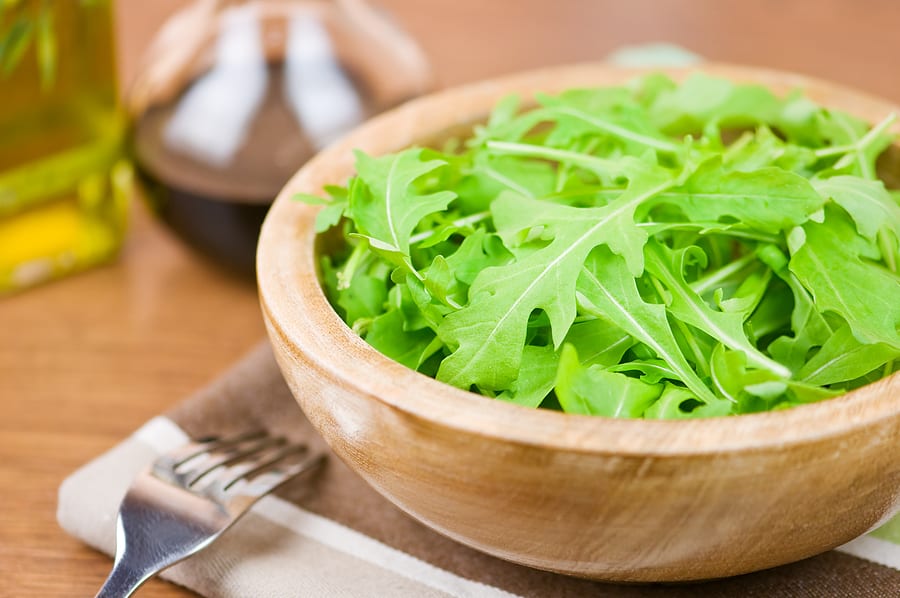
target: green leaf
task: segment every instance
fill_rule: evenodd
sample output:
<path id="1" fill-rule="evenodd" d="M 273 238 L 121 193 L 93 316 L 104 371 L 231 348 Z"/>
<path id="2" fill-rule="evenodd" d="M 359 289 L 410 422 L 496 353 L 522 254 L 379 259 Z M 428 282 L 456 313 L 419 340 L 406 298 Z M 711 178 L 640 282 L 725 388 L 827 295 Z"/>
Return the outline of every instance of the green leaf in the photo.
<path id="1" fill-rule="evenodd" d="M 764 296 L 746 322 L 747 329 L 757 341 L 764 338 L 771 339 L 775 335 L 790 330 L 790 318 L 793 308 L 793 294 L 789 287 L 780 280 L 774 280 L 768 287 Z M 771 345 L 766 349 L 771 356 L 781 363 L 791 368 L 790 364 L 778 358 L 771 350 Z"/>
<path id="2" fill-rule="evenodd" d="M 781 110 L 782 102 L 776 99 L 770 91 L 759 85 L 737 85 L 727 80 L 711 77 L 701 73 L 690 76 L 679 86 L 657 96 L 649 111 L 653 123 L 662 130 L 672 133 L 690 133 L 704 129 L 710 122 L 718 127 L 737 127 L 776 121 Z"/>
<path id="3" fill-rule="evenodd" d="M 630 374 L 639 373 L 640 380 L 650 384 L 656 384 L 663 381 L 677 381 L 680 377 L 663 361 L 658 359 L 646 358 L 640 361 L 634 361 L 616 364 L 605 368 L 612 372 L 632 373 Z"/>
<path id="4" fill-rule="evenodd" d="M 747 367 L 747 357 L 744 352 L 725 349 L 724 345 L 719 345 L 713 350 L 710 362 L 712 382 L 719 394 L 738 406 L 737 409 L 742 412 L 749 412 L 763 410 L 752 407 L 758 403 L 757 398 L 763 398 L 770 402 L 765 407 L 771 408 L 773 399 L 781 398 L 787 390 L 787 386 L 783 378 L 767 370 Z"/>
<path id="5" fill-rule="evenodd" d="M 554 191 L 556 174 L 552 166 L 544 162 L 521 160 L 505 156 L 493 156 L 486 154 L 479 154 L 468 176 L 473 181 L 477 179 L 481 196 L 485 198 L 482 209 L 487 208 L 494 199 L 503 191 L 512 191 L 519 195 L 534 199 L 547 196 Z M 478 211 L 479 208 L 472 206 L 471 211 Z"/>
<path id="6" fill-rule="evenodd" d="M 790 171 L 802 176 L 808 174 L 818 158 L 812 148 L 800 146 L 783 141 L 766 126 L 761 126 L 752 132 L 747 132 L 723 151 L 723 163 L 728 169 L 749 172 L 772 166 L 776 166 L 786 171 Z"/>
<path id="7" fill-rule="evenodd" d="M 424 276 L 424 284 L 430 295 L 448 306 L 455 308 L 459 308 L 464 298 L 458 296 L 458 282 L 448 260 L 441 255 L 437 255 L 434 259 Z"/>
<path id="8" fill-rule="evenodd" d="M 734 350 L 743 352 L 754 366 L 767 370 L 779 377 L 788 378 L 792 375 L 789 369 L 766 356 L 754 346 L 747 336 L 743 326 L 744 317 L 740 313 L 719 311 L 712 308 L 701 299 L 690 287 L 684 279 L 684 272 L 688 257 L 695 253 L 688 248 L 674 252 L 657 243 L 649 243 L 647 247 L 647 270 L 663 283 L 669 292 L 671 298 L 666 307 L 676 318 L 705 332 L 718 342 Z"/>
<path id="9" fill-rule="evenodd" d="M 583 363 L 589 365 L 613 366 L 621 361 L 623 355 L 635 342 L 632 337 L 605 317 L 599 316 L 586 321 L 574 323 L 566 336 L 564 343 L 572 346 L 580 356 Z"/>
<path id="10" fill-rule="evenodd" d="M 339 225 L 324 245 L 337 251 L 320 266 L 327 296 L 346 320 L 376 348 L 412 368 L 462 388 L 521 405 L 603 415 L 654 418 L 711 417 L 780 409 L 829 398 L 897 370 L 900 350 L 900 232 L 900 195 L 875 179 L 875 160 L 890 141 L 891 114 L 873 127 L 859 119 L 818 106 L 798 93 L 779 99 L 765 89 L 696 74 L 680 85 L 657 73 L 620 87 L 569 90 L 555 97 L 539 96 L 540 107 L 522 112 L 518 98 L 506 98 L 468 141 L 445 143 L 445 150 L 413 149 L 378 158 L 358 154 L 357 173 L 346 186 L 325 188 L 330 200 L 300 196 L 303 202 L 326 205 L 318 214 L 319 231 Z M 347 247 L 332 243 L 342 233 Z"/>
<path id="11" fill-rule="evenodd" d="M 411 331 L 403 330 L 404 317 L 400 309 L 392 309 L 375 318 L 372 322 L 365 340 L 377 350 L 394 360 L 412 369 L 417 369 L 437 348 L 433 343 L 435 336 L 433 332 L 427 329 Z"/>
<path id="12" fill-rule="evenodd" d="M 657 401 L 647 408 L 643 416 L 648 419 L 685 419 L 703 417 L 711 417 L 728 415 L 731 411 L 731 404 L 726 401 L 717 401 L 706 404 L 699 403 L 693 393 L 681 387 L 667 384 Z"/>
<path id="13" fill-rule="evenodd" d="M 820 116 L 822 129 L 831 146 L 827 151 L 834 151 L 836 145 L 843 154 L 833 167 L 837 169 L 850 167 L 854 173 L 865 179 L 874 180 L 876 176 L 876 159 L 893 140 L 893 136 L 884 132 L 886 128 L 894 119 L 893 114 L 871 130 L 866 123 L 845 113 L 834 111 L 821 111 Z"/>
<path id="14" fill-rule="evenodd" d="M 611 181 L 620 176 L 627 176 L 626 171 L 622 168 L 624 164 L 636 164 L 640 162 L 632 158 L 619 162 L 594 156 L 576 151 L 547 147 L 541 145 L 500 141 L 487 141 L 485 149 L 493 155 L 498 156 L 519 156 L 558 162 L 564 165 L 579 167 L 593 174 L 603 181 Z"/>
<path id="15" fill-rule="evenodd" d="M 444 165 L 440 160 L 422 160 L 423 149 L 410 149 L 399 153 L 378 158 L 371 158 L 357 151 L 358 183 L 350 187 L 348 214 L 355 222 L 360 234 L 368 240 L 373 251 L 414 273 L 416 272 L 410 261 L 409 252 L 410 237 L 418 224 L 427 215 L 445 208 L 456 197 L 456 193 L 446 190 L 428 194 L 419 193 L 414 186 L 414 182 Z"/>
<path id="16" fill-rule="evenodd" d="M 687 362 L 673 335 L 667 319 L 664 305 L 646 303 L 639 293 L 634 279 L 628 271 L 623 260 L 604 249 L 591 252 L 578 280 L 578 291 L 582 308 L 588 313 L 594 313 L 615 322 L 627 333 L 650 348 L 677 373 L 681 381 L 699 398 L 705 402 L 715 402 L 716 398 Z"/>
<path id="17" fill-rule="evenodd" d="M 587 255 L 596 246 L 604 244 L 625 255 L 630 266 L 639 271 L 642 267 L 641 246 L 647 235 L 635 229 L 633 215 L 639 205 L 671 183 L 664 183 L 648 190 L 638 183 L 605 207 L 584 210 L 503 195 L 493 203 L 494 219 L 501 236 L 542 225 L 553 239 L 547 246 L 527 254 L 507 265 L 487 269 L 478 276 L 471 287 L 469 304 L 446 317 L 439 334 L 454 350 L 441 364 L 437 379 L 466 389 L 473 385 L 498 390 L 506 388 L 516 378 L 528 319 L 534 310 L 541 309 L 548 314 L 555 347 L 560 345 L 575 317 L 575 285 Z"/>
<path id="18" fill-rule="evenodd" d="M 818 310 L 834 312 L 847 322 L 857 338 L 866 343 L 884 343 L 895 348 L 900 348 L 900 335 L 897 330 L 900 325 L 900 277 L 882 267 L 861 259 L 853 247 L 855 234 L 854 228 L 842 214 L 834 210 L 827 210 L 824 224 L 809 223 L 802 228 L 806 238 L 792 253 L 789 268 L 814 298 Z"/>
<path id="19" fill-rule="evenodd" d="M 858 233 L 875 242 L 879 231 L 884 230 L 888 231 L 896 238 L 900 238 L 900 208 L 887 191 L 881 181 L 871 181 L 844 175 L 821 180 L 813 180 L 812 184 L 819 193 L 842 207 L 852 218 Z"/>
<path id="20" fill-rule="evenodd" d="M 322 233 L 337 225 L 345 213 L 349 204 L 348 195 L 348 190 L 340 187 L 333 186 L 329 186 L 325 188 L 331 198 L 327 200 L 315 195 L 300 193 L 295 194 L 292 199 L 308 205 L 320 205 L 325 206 L 316 214 L 315 227 L 316 233 Z"/>
<path id="21" fill-rule="evenodd" d="M 772 278 L 772 271 L 767 269 L 761 272 L 752 272 L 747 275 L 730 297 L 726 298 L 720 286 L 714 293 L 715 300 L 721 311 L 739 314 L 745 322 L 756 309 L 769 290 L 769 284 Z"/>
<path id="22" fill-rule="evenodd" d="M 511 390 L 505 391 L 498 395 L 498 399 L 529 407 L 538 407 L 551 391 L 554 386 L 559 358 L 552 346 L 538 346 L 526 345 L 524 348 L 518 377 L 512 386 Z"/>
<path id="23" fill-rule="evenodd" d="M 581 365 L 576 351 L 571 345 L 565 344 L 562 348 L 554 391 L 564 412 L 587 415 L 597 415 L 616 418 L 635 418 L 642 417 L 647 408 L 658 398 L 663 389 L 661 384 L 648 384 L 620 373 L 610 372 L 597 365 L 585 367 Z"/>
<path id="24" fill-rule="evenodd" d="M 798 378 L 808 384 L 822 386 L 853 380 L 881 367 L 893 359 L 900 358 L 900 349 L 894 348 L 883 343 L 865 344 L 856 339 L 849 326 L 841 326 L 823 345 L 821 349 L 798 371 Z"/>
<path id="25" fill-rule="evenodd" d="M 659 194 L 657 201 L 670 203 L 679 207 L 690 221 L 717 221 L 728 217 L 758 230 L 774 233 L 802 224 L 824 205 L 824 200 L 804 177 L 776 168 L 768 167 L 749 172 L 727 171 L 723 168 L 720 158 L 713 158 L 700 165 L 681 187 Z"/>
<path id="26" fill-rule="evenodd" d="M 668 138 L 648 122 L 646 113 L 637 103 L 626 101 L 626 93 L 619 94 L 616 88 L 605 93 L 594 90 L 586 92 L 575 90 L 567 92 L 557 97 L 539 95 L 538 99 L 545 108 L 541 113 L 546 115 L 548 119 L 559 123 L 548 143 L 559 141 L 565 142 L 583 135 L 600 133 L 637 146 L 643 149 L 649 149 L 665 153 L 676 154 L 681 151 L 681 146 Z"/>
<path id="27" fill-rule="evenodd" d="M 428 328 L 436 332 L 439 328 L 446 314 L 451 312 L 452 308 L 433 296 L 426 287 L 424 282 L 414 277 L 406 277 L 403 282 L 390 290 L 399 300 L 394 301 L 402 312 L 404 316 L 404 330 L 416 330 Z"/>
<path id="28" fill-rule="evenodd" d="M 772 357 L 795 372 L 799 370 L 806 361 L 809 350 L 825 342 L 833 333 L 832 327 L 818 308 L 808 290 L 804 287 L 793 273 L 788 270 L 788 259 L 778 247 L 766 246 L 759 250 L 757 254 L 787 286 L 793 299 L 793 305 L 788 307 L 784 298 L 776 297 L 776 301 L 768 301 L 769 309 L 767 313 L 774 319 L 790 310 L 790 329 L 793 334 L 780 336 L 768 345 L 768 351 Z M 780 327 L 777 323 L 765 331 L 770 334 L 777 331 Z M 763 328 L 754 315 L 753 329 Z M 763 300 L 762 305 L 767 305 L 767 301 Z"/>
<path id="29" fill-rule="evenodd" d="M 453 271 L 457 280 L 466 285 L 471 285 L 480 273 L 490 267 L 497 267 L 509 262 L 513 256 L 500 243 L 498 248 L 494 242 L 498 239 L 495 235 L 489 235 L 483 228 L 475 231 L 465 238 L 455 252 L 446 259 Z"/>
<path id="30" fill-rule="evenodd" d="M 382 277 L 376 277 L 364 272 L 360 272 L 353 277 L 348 288 L 339 292 L 337 303 L 344 311 L 346 321 L 355 327 L 357 321 L 371 319 L 376 317 L 384 311 L 384 306 L 387 301 L 388 295 L 386 280 Z"/>

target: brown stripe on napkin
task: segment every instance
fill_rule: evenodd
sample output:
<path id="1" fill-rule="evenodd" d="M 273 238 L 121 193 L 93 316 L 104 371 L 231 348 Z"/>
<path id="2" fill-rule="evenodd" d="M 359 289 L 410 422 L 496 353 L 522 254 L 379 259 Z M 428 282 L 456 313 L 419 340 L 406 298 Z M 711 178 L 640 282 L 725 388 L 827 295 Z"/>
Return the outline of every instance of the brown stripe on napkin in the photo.
<path id="1" fill-rule="evenodd" d="M 337 458 L 333 456 L 312 484 L 301 480 L 281 490 L 281 497 L 308 510 L 351 528 L 383 543 L 464 578 L 488 584 L 522 596 L 556 597 L 608 596 L 621 598 L 666 596 L 681 597 L 842 597 L 883 598 L 900 596 L 900 572 L 843 553 L 831 552 L 797 563 L 762 572 L 707 583 L 663 586 L 614 585 L 588 581 L 531 569 L 494 558 L 447 539 L 414 520 L 373 490 Z M 262 428 L 326 450 L 325 444 L 306 419 L 283 381 L 268 344 L 263 344 L 220 378 L 171 410 L 167 415 L 193 437 Z"/>

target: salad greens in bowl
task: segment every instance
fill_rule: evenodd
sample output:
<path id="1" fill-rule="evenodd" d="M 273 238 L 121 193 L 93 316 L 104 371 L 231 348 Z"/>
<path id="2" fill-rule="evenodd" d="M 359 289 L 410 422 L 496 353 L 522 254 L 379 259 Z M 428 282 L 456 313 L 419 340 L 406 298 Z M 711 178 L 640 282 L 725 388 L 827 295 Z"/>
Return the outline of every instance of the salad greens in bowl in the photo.
<path id="1" fill-rule="evenodd" d="M 261 307 L 276 358 L 299 405 L 336 454 L 384 496 L 421 522 L 471 547 L 520 564 L 590 578 L 631 582 L 700 580 L 749 572 L 813 556 L 861 535 L 900 510 L 900 425 L 898 219 L 895 105 L 840 86 L 778 71 L 718 65 L 650 72 L 587 64 L 509 76 L 432 94 L 371 120 L 309 161 L 281 192 L 262 227 L 257 262 Z"/>
<path id="2" fill-rule="evenodd" d="M 517 96 L 503 98 L 470 138 L 447 143 L 440 150 L 415 147 L 382 156 L 356 154 L 356 173 L 345 186 L 328 186 L 328 197 L 299 195 L 301 202 L 326 205 L 316 220 L 319 232 L 338 227 L 345 243 L 338 253 L 322 256 L 323 281 L 331 303 L 351 328 L 385 355 L 448 384 L 516 404 L 581 414 L 662 419 L 754 413 L 818 401 L 864 385 L 900 369 L 900 249 L 900 195 L 878 179 L 876 160 L 895 138 L 888 130 L 897 115 L 888 112 L 874 126 L 843 111 L 826 109 L 796 92 L 781 98 L 759 84 L 740 84 L 698 73 L 678 84 L 663 74 L 649 74 L 618 86 L 570 89 L 555 95 L 537 95 L 538 107 L 521 112 Z"/>

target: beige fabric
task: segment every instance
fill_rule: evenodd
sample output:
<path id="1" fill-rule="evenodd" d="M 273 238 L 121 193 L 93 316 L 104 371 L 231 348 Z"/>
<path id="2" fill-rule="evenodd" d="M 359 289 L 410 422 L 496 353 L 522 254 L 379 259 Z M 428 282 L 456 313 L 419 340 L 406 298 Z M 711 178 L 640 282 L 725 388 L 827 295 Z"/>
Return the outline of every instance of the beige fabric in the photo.
<path id="1" fill-rule="evenodd" d="M 522 567 L 490 557 L 456 543 L 420 525 L 373 491 L 333 455 L 319 477 L 286 485 L 277 498 L 265 498 L 252 513 L 205 552 L 172 569 L 166 577 L 208 596 L 496 596 L 508 593 L 524 596 L 609 596 L 613 597 L 776 596 L 804 597 L 851 596 L 875 598 L 900 596 L 900 572 L 836 551 L 803 562 L 760 573 L 703 584 L 675 586 L 617 586 L 570 578 Z M 68 532 L 111 554 L 114 542 L 114 516 L 131 476 L 169 445 L 180 443 L 182 430 L 195 437 L 263 427 L 327 450 L 291 397 L 265 344 L 217 380 L 132 437 L 72 475 L 60 488 L 59 521 Z"/>
<path id="2" fill-rule="evenodd" d="M 266 504 L 260 504 L 207 550 L 163 573 L 163 577 L 207 596 L 252 596 L 257 597 L 322 596 L 349 597 L 368 596 L 372 587 L 383 588 L 387 595 L 400 596 L 445 597 L 449 594 L 316 541 L 257 512 L 266 512 Z M 130 479 L 161 453 L 153 444 L 165 446 L 169 443 L 159 438 L 160 425 L 150 425 L 66 479 L 60 488 L 58 521 L 66 531 L 107 554 L 113 554 L 115 547 L 115 514 Z M 156 432 L 156 438 L 147 438 Z"/>

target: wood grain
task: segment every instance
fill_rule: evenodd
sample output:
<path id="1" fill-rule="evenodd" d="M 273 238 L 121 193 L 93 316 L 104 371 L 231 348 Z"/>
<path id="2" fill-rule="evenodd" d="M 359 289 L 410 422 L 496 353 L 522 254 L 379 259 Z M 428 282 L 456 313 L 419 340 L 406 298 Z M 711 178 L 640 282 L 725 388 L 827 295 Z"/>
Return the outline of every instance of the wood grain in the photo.
<path id="1" fill-rule="evenodd" d="M 324 185 L 340 183 L 353 174 L 353 148 L 379 156 L 436 138 L 444 131 L 484 120 L 498 100 L 512 92 L 529 99 L 537 92 L 557 93 L 572 87 L 620 85 L 640 73 L 599 64 L 540 70 L 461 87 L 416 100 L 371 121 L 309 161 L 280 193 L 264 226 L 257 255 L 260 298 L 274 352 L 291 389 L 309 419 L 339 456 L 391 501 L 427 525 L 471 547 L 520 564 L 601 580 L 625 582 L 681 582 L 739 575 L 804 559 L 850 541 L 900 509 L 900 464 L 894 457 L 900 448 L 900 373 L 835 399 L 788 410 L 734 417 L 672 421 L 619 420 L 532 409 L 489 399 L 439 383 L 379 354 L 346 326 L 329 306 L 316 274 L 319 261 L 315 223 L 318 208 L 292 200 L 294 193 L 318 193 Z M 812 100 L 874 122 L 900 107 L 826 82 L 764 69 L 751 69 L 710 63 L 700 67 L 704 72 L 736 81 L 762 84 L 780 96 L 800 87 Z M 685 79 L 699 68 L 668 71 L 675 79 Z"/>
<path id="2" fill-rule="evenodd" d="M 65 535 L 55 523 L 56 489 L 65 476 L 224 368 L 263 334 L 254 288 L 222 276 L 176 242 L 138 209 L 126 248 L 115 264 L 0 301 L 0 520 L 0 596 L 89 596 L 94 592 L 109 568 L 109 560 Z M 724 3 L 718 0 L 563 0 L 555 2 L 540 0 L 380 0 L 420 40 L 442 85 L 450 85 L 537 66 L 596 59 L 621 44 L 670 40 L 717 60 L 770 66 L 818 75 L 900 101 L 900 77 L 893 76 L 900 49 L 900 5 L 894 0 L 768 0 Z M 132 82 L 141 51 L 165 17 L 187 2 L 183 0 L 118 0 L 117 21 L 122 87 Z M 140 597 L 184 596 L 189 594 L 163 582 L 150 582 Z"/>
<path id="3" fill-rule="evenodd" d="M 4 411 L 0 421 L 0 532 L 0 596 L 44 596 L 93 595 L 110 566 L 108 559 L 86 548 L 64 534 L 55 523 L 56 490 L 63 478 L 228 366 L 263 335 L 254 285 L 228 278 L 191 255 L 138 208 L 132 232 L 121 258 L 114 264 L 3 300 L 0 306 L 0 394 Z M 146 590 L 146 596 L 172 595 L 167 585 L 157 581 Z"/>

